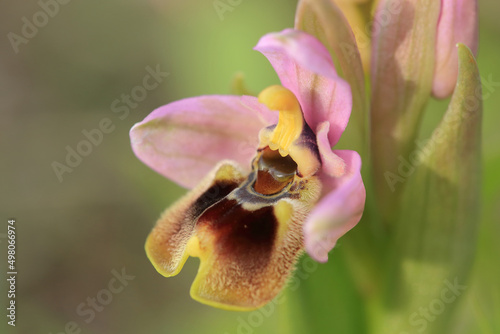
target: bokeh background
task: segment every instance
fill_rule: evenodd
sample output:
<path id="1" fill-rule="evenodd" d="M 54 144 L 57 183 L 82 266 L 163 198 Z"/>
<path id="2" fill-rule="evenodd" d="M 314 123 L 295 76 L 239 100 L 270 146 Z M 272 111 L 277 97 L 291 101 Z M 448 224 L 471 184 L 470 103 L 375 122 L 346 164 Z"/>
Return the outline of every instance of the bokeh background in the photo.
<path id="1" fill-rule="evenodd" d="M 59 7 L 59 12 L 15 53 L 7 36 L 10 31 L 20 35 L 24 17 L 30 18 L 41 9 L 37 1 L 2 1 L 0 13 L 0 103 L 1 191 L 0 254 L 2 308 L 7 303 L 5 285 L 7 218 L 15 218 L 17 222 L 17 326 L 8 326 L 2 310 L 2 333 L 65 333 L 68 322 L 74 322 L 82 333 L 245 333 L 240 321 L 248 321 L 249 314 L 223 311 L 199 304 L 189 298 L 189 288 L 197 270 L 197 259 L 191 259 L 179 275 L 169 279 L 160 276 L 146 258 L 143 248 L 145 239 L 160 213 L 186 191 L 143 165 L 131 152 L 128 135 L 129 128 L 158 106 L 189 96 L 230 93 L 230 84 L 235 73 L 242 71 L 251 90 L 258 91 L 278 80 L 267 60 L 252 49 L 263 34 L 293 26 L 296 0 L 242 1 L 220 17 L 214 8 L 214 0 L 142 0 L 72 1 Z M 500 305 L 498 257 L 500 253 L 500 64 L 500 3 L 495 0 L 482 0 L 480 4 L 480 46 L 478 62 L 482 76 L 490 83 L 484 86 L 483 169 L 483 212 L 479 235 L 477 257 L 467 294 L 460 301 L 461 311 L 472 319 L 464 324 L 464 333 L 500 333 L 499 323 Z M 61 182 L 52 168 L 53 161 L 65 163 L 68 144 L 73 150 L 84 137 L 82 131 L 96 129 L 103 118 L 109 118 L 115 128 L 69 173 L 63 173 Z M 162 83 L 122 119 L 110 109 L 113 101 L 142 83 L 148 66 L 170 73 Z M 77 307 L 107 288 L 115 269 L 136 277 L 88 322 L 77 311 Z M 251 333 L 275 333 L 284 325 L 286 302 L 271 312 Z M 446 109 L 447 101 L 431 101 L 422 130 L 422 136 L 427 137 Z M 332 322 L 342 322 L 342 302 L 337 309 L 331 309 Z M 340 298 L 344 287 L 340 284 L 329 288 L 339 291 Z M 340 246 L 332 260 L 343 258 Z M 334 275 L 344 276 L 340 265 Z"/>

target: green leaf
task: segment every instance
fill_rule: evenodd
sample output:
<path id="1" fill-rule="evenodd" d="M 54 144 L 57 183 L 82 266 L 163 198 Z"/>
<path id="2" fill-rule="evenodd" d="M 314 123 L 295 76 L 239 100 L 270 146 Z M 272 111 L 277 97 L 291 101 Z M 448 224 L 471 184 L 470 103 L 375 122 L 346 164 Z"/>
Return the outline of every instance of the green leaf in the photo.
<path id="1" fill-rule="evenodd" d="M 292 334 L 315 333 L 367 333 L 367 326 L 365 312 L 362 299 L 354 284 L 354 280 L 347 266 L 345 255 L 345 251 L 342 247 L 334 250 L 326 264 L 319 264 L 307 256 L 303 257 L 299 263 L 293 277 L 283 295 L 283 307 L 285 311 L 282 315 L 280 326 L 281 333 Z"/>
<path id="2" fill-rule="evenodd" d="M 476 247 L 476 239 L 480 218 L 481 132 L 482 105 L 481 84 L 476 62 L 471 52 L 464 44 L 458 44 L 459 74 L 457 84 L 448 108 L 442 120 L 425 146 L 412 152 L 409 171 L 413 170 L 404 195 L 401 216 L 397 224 L 390 253 L 385 304 L 385 318 L 380 323 L 379 333 L 395 333 L 400 331 L 434 333 L 450 333 L 449 320 L 459 301 L 464 299 L 469 287 L 467 282 L 474 258 Z"/>

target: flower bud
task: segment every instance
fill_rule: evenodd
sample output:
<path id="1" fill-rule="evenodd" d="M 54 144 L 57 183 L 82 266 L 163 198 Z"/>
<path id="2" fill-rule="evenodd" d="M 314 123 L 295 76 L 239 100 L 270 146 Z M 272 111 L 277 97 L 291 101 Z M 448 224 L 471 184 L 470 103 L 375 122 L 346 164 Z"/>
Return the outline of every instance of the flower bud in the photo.
<path id="1" fill-rule="evenodd" d="M 458 71 L 458 55 L 456 45 L 458 43 L 462 43 L 469 47 L 474 55 L 477 55 L 478 43 L 478 21 L 477 0 L 441 0 L 441 10 L 437 28 L 435 57 L 436 59 L 432 92 L 435 97 L 440 98 L 445 98 L 451 95 L 457 81 Z"/>

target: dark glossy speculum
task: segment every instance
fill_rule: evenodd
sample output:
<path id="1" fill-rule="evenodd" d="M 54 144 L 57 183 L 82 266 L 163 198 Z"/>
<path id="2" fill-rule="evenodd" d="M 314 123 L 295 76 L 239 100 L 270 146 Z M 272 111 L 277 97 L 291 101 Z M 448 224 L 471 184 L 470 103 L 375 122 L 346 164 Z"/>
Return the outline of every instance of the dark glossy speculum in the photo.
<path id="1" fill-rule="evenodd" d="M 297 170 L 297 165 L 293 159 L 289 156 L 283 157 L 276 151 L 271 150 L 268 146 L 260 152 L 260 158 L 258 158 L 257 169 L 257 177 L 253 187 L 256 192 L 265 195 L 272 195 L 277 193 L 284 189 L 290 182 L 292 182 Z"/>

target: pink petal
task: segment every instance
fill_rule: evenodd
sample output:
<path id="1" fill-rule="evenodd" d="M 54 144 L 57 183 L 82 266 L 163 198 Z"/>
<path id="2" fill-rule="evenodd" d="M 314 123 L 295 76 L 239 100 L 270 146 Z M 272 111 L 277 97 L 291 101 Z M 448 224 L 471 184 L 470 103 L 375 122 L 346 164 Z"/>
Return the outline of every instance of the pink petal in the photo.
<path id="1" fill-rule="evenodd" d="M 331 130 L 328 136 L 331 146 L 335 145 L 338 141 L 346 126 L 350 116 L 352 105 L 351 91 L 348 83 L 338 76 L 336 72 L 328 50 L 314 37 L 304 32 L 291 29 L 287 29 L 279 33 L 273 33 L 263 36 L 254 49 L 264 54 L 271 63 L 279 77 L 283 86 L 291 90 L 297 97 L 302 107 L 305 119 L 312 129 L 316 128 L 318 124 L 324 121 L 329 121 L 331 125 Z"/>
<path id="2" fill-rule="evenodd" d="M 316 132 L 318 148 L 321 157 L 322 163 L 322 169 L 323 173 L 333 177 L 340 177 L 344 175 L 346 170 L 346 166 L 344 160 L 338 156 L 332 151 L 331 146 L 328 139 L 328 134 L 330 126 L 329 122 L 322 122 L 317 128 Z"/>
<path id="3" fill-rule="evenodd" d="M 338 239 L 355 226 L 361 218 L 364 208 L 366 194 L 364 185 L 360 174 L 361 160 L 357 152 L 348 150 L 337 150 L 332 152 L 342 159 L 345 163 L 346 168 L 345 173 L 342 177 L 333 177 L 323 172 L 322 178 L 325 195 L 311 212 L 304 225 L 305 246 L 306 250 L 311 257 L 320 262 L 326 262 L 328 259 L 328 253 L 335 245 Z"/>
<path id="4" fill-rule="evenodd" d="M 477 0 L 441 0 L 441 10 L 437 28 L 436 45 L 436 60 L 433 85 L 432 89 L 433 95 L 439 98 L 444 98 L 451 95 L 457 82 L 458 72 L 458 56 L 457 43 L 462 43 L 469 47 L 475 56 L 477 54 L 478 44 L 478 21 Z"/>
<path id="5" fill-rule="evenodd" d="M 200 96 L 174 102 L 156 109 L 141 122 L 134 125 L 130 132 L 131 141 L 133 150 L 137 157 L 154 170 L 184 187 L 192 188 L 221 160 L 229 159 L 235 161 L 246 171 L 250 170 L 250 164 L 258 144 L 258 135 L 259 131 L 277 117 L 277 113 L 269 111 L 253 97 L 247 96 Z"/>

